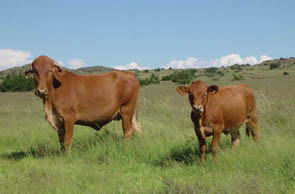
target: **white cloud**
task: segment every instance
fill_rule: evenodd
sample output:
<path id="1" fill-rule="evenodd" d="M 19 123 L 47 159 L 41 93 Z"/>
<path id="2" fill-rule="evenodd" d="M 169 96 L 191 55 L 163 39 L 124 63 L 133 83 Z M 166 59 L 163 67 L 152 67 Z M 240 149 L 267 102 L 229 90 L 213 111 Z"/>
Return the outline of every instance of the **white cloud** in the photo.
<path id="1" fill-rule="evenodd" d="M 64 65 L 64 62 L 60 61 L 57 61 L 55 62 L 62 66 Z"/>
<path id="2" fill-rule="evenodd" d="M 69 61 L 68 59 L 69 68 L 76 69 L 81 67 L 85 67 L 86 65 L 83 59 L 70 59 Z"/>
<path id="3" fill-rule="evenodd" d="M 260 58 L 260 63 L 264 61 L 271 60 L 274 58 L 264 55 L 263 54 Z"/>
<path id="4" fill-rule="evenodd" d="M 122 70 L 137 69 L 139 70 L 148 69 L 147 67 L 142 67 L 135 62 L 132 62 L 124 66 L 120 65 L 119 65 L 112 67 L 115 69 Z"/>
<path id="5" fill-rule="evenodd" d="M 170 62 L 162 67 L 165 68 L 174 68 L 178 69 L 193 68 L 201 68 L 214 67 L 229 66 L 235 64 L 248 64 L 252 65 L 260 63 L 266 60 L 270 60 L 273 58 L 265 55 L 262 55 L 259 60 L 255 57 L 254 56 L 250 56 L 243 58 L 240 55 L 236 54 L 228 54 L 230 55 L 223 56 L 219 58 L 210 60 L 201 60 L 197 58 L 191 57 L 189 57 L 185 60 L 175 60 Z"/>
<path id="6" fill-rule="evenodd" d="M 30 59 L 32 56 L 30 52 L 26 51 L 9 49 L 0 49 L 0 70 L 1 70 L 17 66 L 20 66 L 26 64 L 31 63 L 32 60 Z"/>

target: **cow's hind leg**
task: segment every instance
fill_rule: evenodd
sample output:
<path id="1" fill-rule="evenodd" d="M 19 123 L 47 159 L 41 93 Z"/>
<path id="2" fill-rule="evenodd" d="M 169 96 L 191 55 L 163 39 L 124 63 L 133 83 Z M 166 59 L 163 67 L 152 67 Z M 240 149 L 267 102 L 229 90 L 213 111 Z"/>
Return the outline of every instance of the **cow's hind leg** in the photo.
<path id="1" fill-rule="evenodd" d="M 252 111 L 248 116 L 247 118 L 246 125 L 246 133 L 249 137 L 251 131 L 251 134 L 255 142 L 258 143 L 260 138 L 260 132 L 258 126 L 258 113 L 256 111 Z"/>
<path id="2" fill-rule="evenodd" d="M 133 133 L 135 129 L 133 127 L 133 120 L 135 108 L 135 106 L 131 103 L 124 105 L 121 107 L 122 125 L 124 134 L 124 138 L 126 139 L 130 139 L 131 138 Z"/>

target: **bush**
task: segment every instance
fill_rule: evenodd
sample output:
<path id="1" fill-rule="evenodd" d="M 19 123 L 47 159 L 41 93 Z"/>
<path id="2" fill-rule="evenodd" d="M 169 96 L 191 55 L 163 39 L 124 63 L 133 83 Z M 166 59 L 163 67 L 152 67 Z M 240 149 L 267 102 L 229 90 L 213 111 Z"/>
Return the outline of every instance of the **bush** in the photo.
<path id="1" fill-rule="evenodd" d="M 171 80 L 171 75 L 166 75 L 168 76 L 163 76 L 161 80 L 163 81 L 167 81 Z"/>
<path id="2" fill-rule="evenodd" d="M 285 76 L 290 74 L 287 72 L 283 72 L 284 77 Z"/>
<path id="3" fill-rule="evenodd" d="M 271 63 L 270 65 L 270 69 L 275 69 L 279 67 L 281 65 L 278 63 Z"/>
<path id="4" fill-rule="evenodd" d="M 243 67 L 239 66 L 235 68 L 235 72 L 237 73 L 241 71 L 243 69 L 241 68 Z"/>
<path id="5" fill-rule="evenodd" d="M 1 92 L 5 92 L 12 91 L 10 92 L 23 91 L 29 91 L 33 89 L 34 89 L 34 78 L 32 77 L 25 77 L 24 75 L 20 74 L 15 74 L 11 75 L 7 75 L 1 83 L 0 86 L 0 90 Z"/>
<path id="6" fill-rule="evenodd" d="M 170 75 L 171 81 L 175 82 L 179 84 L 187 84 L 191 83 L 191 81 L 195 78 L 195 74 L 196 70 L 192 69 L 188 70 L 186 70 L 178 71 L 174 72 Z"/>
<path id="7" fill-rule="evenodd" d="M 237 81 L 244 80 L 244 77 L 242 75 L 236 74 L 232 74 L 233 76 L 232 81 Z"/>
<path id="8" fill-rule="evenodd" d="M 159 84 L 160 83 L 159 78 L 159 77 L 154 74 L 152 74 L 149 79 L 151 80 L 149 81 L 153 84 Z"/>
<path id="9" fill-rule="evenodd" d="M 159 68 L 158 68 L 153 71 L 159 72 L 162 70 Z"/>
<path id="10" fill-rule="evenodd" d="M 240 68 L 240 65 L 239 64 L 235 64 L 228 67 L 233 70 Z"/>
<path id="11" fill-rule="evenodd" d="M 224 76 L 224 72 L 222 71 L 217 71 L 217 74 L 221 76 L 221 77 Z"/>
<path id="12" fill-rule="evenodd" d="M 215 73 L 216 72 L 218 68 L 214 67 L 209 67 L 211 68 L 206 68 L 205 71 L 207 73 Z"/>
<path id="13" fill-rule="evenodd" d="M 158 84 L 160 83 L 159 78 L 159 77 L 154 74 L 153 73 L 150 77 L 143 79 L 139 79 L 140 83 L 140 85 L 144 86 L 145 85 L 154 84 Z"/>

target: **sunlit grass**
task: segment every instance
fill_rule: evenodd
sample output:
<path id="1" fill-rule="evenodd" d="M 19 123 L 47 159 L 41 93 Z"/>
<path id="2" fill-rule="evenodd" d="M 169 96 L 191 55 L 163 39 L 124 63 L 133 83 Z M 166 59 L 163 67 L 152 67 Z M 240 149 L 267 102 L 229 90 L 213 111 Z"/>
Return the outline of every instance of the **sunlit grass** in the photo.
<path id="1" fill-rule="evenodd" d="M 149 85 L 141 89 L 140 108 L 140 120 L 143 130 L 143 136 L 135 137 L 130 141 L 124 141 L 120 122 L 115 121 L 106 126 L 100 131 L 95 131 L 87 127 L 75 126 L 73 144 L 71 155 L 65 156 L 60 153 L 56 132 L 52 129 L 44 118 L 41 101 L 30 92 L 24 93 L 0 93 L 0 193 L 127 193 L 263 193 L 295 193 L 295 120 L 294 116 L 295 104 L 294 76 L 286 78 L 278 74 L 261 69 L 244 75 L 246 79 L 238 83 L 248 83 L 253 88 L 256 95 L 261 133 L 261 142 L 258 146 L 251 139 L 246 137 L 244 127 L 240 129 L 242 135 L 240 147 L 236 150 L 231 150 L 230 136 L 222 135 L 220 148 L 216 165 L 212 163 L 212 155 L 209 150 L 207 154 L 207 160 L 205 164 L 200 163 L 197 139 L 194 133 L 193 126 L 190 120 L 190 107 L 187 98 L 176 93 L 176 85 L 170 82 L 164 82 L 159 85 Z M 230 81 L 230 74 L 226 75 L 216 82 L 209 77 L 199 77 L 209 84 L 214 84 L 222 86 L 237 83 Z M 263 76 L 267 79 L 250 79 L 249 76 L 256 77 Z M 206 141 L 209 148 L 211 138 Z"/>

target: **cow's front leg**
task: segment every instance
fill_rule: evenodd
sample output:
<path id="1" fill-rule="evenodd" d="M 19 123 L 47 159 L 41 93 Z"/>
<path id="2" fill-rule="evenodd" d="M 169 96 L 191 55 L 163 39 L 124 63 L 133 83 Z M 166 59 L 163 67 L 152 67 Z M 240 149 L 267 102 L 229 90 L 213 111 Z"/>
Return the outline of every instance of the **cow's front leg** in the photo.
<path id="1" fill-rule="evenodd" d="M 64 154 L 64 152 L 69 153 L 72 145 L 73 127 L 74 123 L 73 120 L 69 119 L 64 119 L 64 122 L 62 123 L 57 131 L 59 139 L 60 147 L 61 150 Z"/>
<path id="2" fill-rule="evenodd" d="M 64 124 L 65 130 L 64 141 L 65 147 L 65 151 L 68 153 L 70 153 L 71 148 L 72 144 L 73 130 L 74 125 L 74 121 L 71 119 L 65 119 Z"/>
<path id="3" fill-rule="evenodd" d="M 204 137 L 202 133 L 200 128 L 200 124 L 199 119 L 200 121 L 200 116 L 193 112 L 191 112 L 191 119 L 194 125 L 194 129 L 196 134 L 198 138 L 199 143 L 200 157 L 202 163 L 205 162 L 206 156 L 206 142 Z"/>
<path id="4" fill-rule="evenodd" d="M 213 162 L 216 162 L 217 156 L 217 152 L 219 148 L 220 139 L 222 132 L 223 127 L 224 129 L 223 125 L 216 125 L 215 127 L 214 125 L 213 132 L 213 139 L 211 145 L 211 150 L 213 154 Z"/>
<path id="5" fill-rule="evenodd" d="M 206 149 L 207 151 L 206 146 L 206 142 L 204 138 L 202 137 L 200 137 L 198 136 L 199 143 L 200 157 L 202 163 L 205 162 L 206 156 Z"/>

